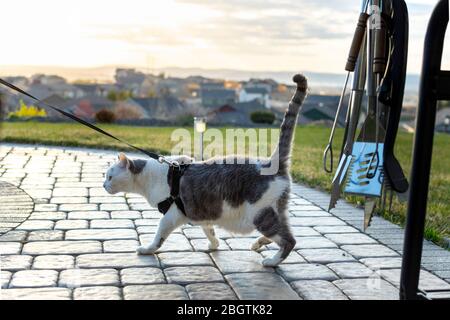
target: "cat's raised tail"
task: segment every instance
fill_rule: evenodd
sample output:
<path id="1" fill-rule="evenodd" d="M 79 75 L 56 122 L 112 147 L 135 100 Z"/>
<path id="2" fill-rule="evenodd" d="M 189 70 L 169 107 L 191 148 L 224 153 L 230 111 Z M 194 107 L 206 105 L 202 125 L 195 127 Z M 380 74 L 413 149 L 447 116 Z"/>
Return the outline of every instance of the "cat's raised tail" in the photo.
<path id="1" fill-rule="evenodd" d="M 272 161 L 279 161 L 279 166 L 278 175 L 288 175 L 289 173 L 292 144 L 294 134 L 299 112 L 302 105 L 307 95 L 308 85 L 306 77 L 302 74 L 298 74 L 293 77 L 293 80 L 297 85 L 296 91 L 289 104 L 289 106 L 285 114 L 281 127 L 279 143 L 277 148 L 272 156 Z"/>

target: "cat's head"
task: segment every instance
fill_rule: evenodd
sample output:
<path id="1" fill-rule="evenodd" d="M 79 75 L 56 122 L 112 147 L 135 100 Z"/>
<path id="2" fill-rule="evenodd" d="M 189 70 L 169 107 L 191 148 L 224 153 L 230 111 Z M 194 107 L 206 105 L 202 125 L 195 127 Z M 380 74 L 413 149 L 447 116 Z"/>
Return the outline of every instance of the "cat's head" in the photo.
<path id="1" fill-rule="evenodd" d="M 132 160 L 128 158 L 123 152 L 118 155 L 118 162 L 114 163 L 107 171 L 105 175 L 105 181 L 103 186 L 106 191 L 111 194 L 115 194 L 119 192 L 132 192 L 134 187 L 134 176 L 142 171 L 143 167 L 144 167 L 146 162 L 143 160 Z"/>

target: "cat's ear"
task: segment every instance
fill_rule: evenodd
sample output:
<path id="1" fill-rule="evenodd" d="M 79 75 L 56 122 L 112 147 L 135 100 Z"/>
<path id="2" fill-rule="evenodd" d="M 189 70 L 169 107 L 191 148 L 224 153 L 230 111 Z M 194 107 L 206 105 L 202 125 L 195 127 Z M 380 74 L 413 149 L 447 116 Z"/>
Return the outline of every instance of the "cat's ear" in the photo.
<path id="1" fill-rule="evenodd" d="M 129 164 L 129 160 L 124 153 L 120 153 L 118 156 L 120 166 L 123 168 L 128 168 Z"/>

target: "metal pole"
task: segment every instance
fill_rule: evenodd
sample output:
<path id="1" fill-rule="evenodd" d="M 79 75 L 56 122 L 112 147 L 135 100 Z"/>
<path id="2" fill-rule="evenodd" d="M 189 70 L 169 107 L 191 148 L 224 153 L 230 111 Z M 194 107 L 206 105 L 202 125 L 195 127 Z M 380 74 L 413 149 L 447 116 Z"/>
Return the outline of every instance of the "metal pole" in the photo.
<path id="1" fill-rule="evenodd" d="M 436 110 L 438 96 L 437 83 L 439 79 L 445 33 L 449 18 L 448 0 L 441 0 L 434 9 L 428 27 L 425 40 L 424 53 L 420 86 L 418 111 L 416 121 L 416 130 L 414 139 L 413 160 L 410 181 L 411 181 L 406 223 L 400 286 L 400 299 L 419 299 L 418 289 L 426 211 L 432 155 Z"/>
<path id="2" fill-rule="evenodd" d="M 200 160 L 202 161 L 204 160 L 203 151 L 203 132 L 201 132 L 200 135 Z"/>

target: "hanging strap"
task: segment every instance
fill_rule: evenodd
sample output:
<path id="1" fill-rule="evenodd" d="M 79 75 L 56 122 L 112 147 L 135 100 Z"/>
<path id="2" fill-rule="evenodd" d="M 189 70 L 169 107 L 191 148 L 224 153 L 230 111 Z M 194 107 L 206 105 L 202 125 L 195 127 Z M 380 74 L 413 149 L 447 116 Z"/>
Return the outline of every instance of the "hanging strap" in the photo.
<path id="1" fill-rule="evenodd" d="M 168 181 L 170 188 L 170 196 L 164 200 L 158 203 L 158 211 L 163 214 L 166 214 L 168 210 L 169 210 L 173 203 L 175 203 L 182 213 L 186 216 L 184 205 L 179 195 L 180 181 L 188 165 L 173 165 L 169 167 L 168 177 Z"/>
<path id="2" fill-rule="evenodd" d="M 13 90 L 26 96 L 47 107 L 52 109 L 73 120 L 102 134 L 122 143 L 160 162 L 164 162 L 172 164 L 166 160 L 158 154 L 145 150 L 135 146 L 125 141 L 118 138 L 104 130 L 80 118 L 57 107 L 55 107 L 46 103 L 30 94 L 14 85 L 0 78 L 0 84 L 1 84 Z"/>

